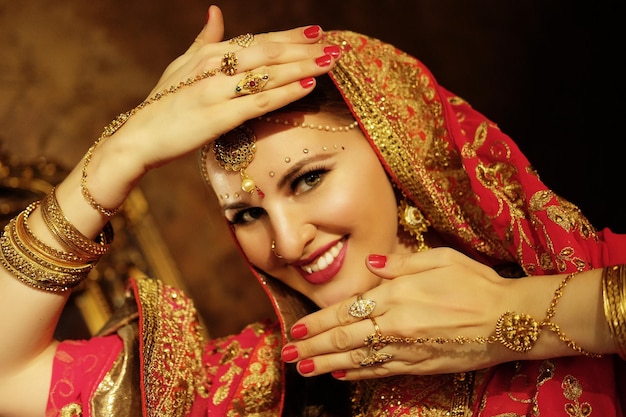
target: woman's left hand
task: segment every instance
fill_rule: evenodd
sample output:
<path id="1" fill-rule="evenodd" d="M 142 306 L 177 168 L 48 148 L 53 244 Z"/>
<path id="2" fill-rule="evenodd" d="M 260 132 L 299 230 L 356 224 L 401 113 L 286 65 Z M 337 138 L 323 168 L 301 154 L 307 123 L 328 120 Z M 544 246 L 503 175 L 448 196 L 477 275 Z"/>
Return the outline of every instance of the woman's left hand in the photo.
<path id="1" fill-rule="evenodd" d="M 511 287 L 525 280 L 501 278 L 493 269 L 449 248 L 436 248 L 425 252 L 407 255 L 387 255 L 385 267 L 375 268 L 368 262 L 369 270 L 385 279 L 382 284 L 362 294 L 363 299 L 375 301 L 375 306 L 368 317 L 355 317 L 348 312 L 357 299 L 353 297 L 302 318 L 292 328 L 291 333 L 295 340 L 283 348 L 283 359 L 288 362 L 298 362 L 297 369 L 302 375 L 309 376 L 332 372 L 335 377 L 349 380 L 404 374 L 438 374 L 474 370 L 521 358 L 531 359 L 528 353 L 515 352 L 498 343 L 480 342 L 479 336 L 486 338 L 493 334 L 497 319 L 504 311 L 519 309 L 541 319 L 552 293 L 550 289 L 526 298 L 524 292 Z M 375 336 L 387 337 L 374 351 L 366 342 L 367 337 Z M 362 360 L 382 360 L 369 366 L 361 366 Z M 452 342 L 460 336 L 470 343 Z M 435 343 L 437 338 L 444 343 Z"/>

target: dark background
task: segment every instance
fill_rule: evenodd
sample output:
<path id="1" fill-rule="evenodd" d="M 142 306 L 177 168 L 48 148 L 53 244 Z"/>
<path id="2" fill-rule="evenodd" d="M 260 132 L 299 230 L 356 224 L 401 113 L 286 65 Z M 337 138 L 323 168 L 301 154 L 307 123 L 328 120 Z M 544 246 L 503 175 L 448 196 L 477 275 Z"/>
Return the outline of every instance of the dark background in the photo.
<path id="1" fill-rule="evenodd" d="M 596 227 L 626 233 L 626 221 L 622 204 L 624 165 L 621 124 L 624 112 L 622 102 L 624 87 L 621 63 L 624 49 L 622 14 L 600 2 L 468 0 L 367 1 L 291 0 L 242 1 L 215 1 L 224 10 L 227 37 L 318 23 L 327 29 L 349 29 L 381 38 L 422 59 L 442 84 L 470 102 L 516 140 L 546 183 L 559 194 L 578 205 Z M 77 162 L 110 119 L 140 102 L 148 93 L 167 64 L 186 49 L 204 24 L 209 3 L 197 0 L 178 1 L 110 0 L 105 2 L 26 0 L 18 1 L 0 0 L 0 149 L 25 160 L 45 155 L 70 168 Z M 238 253 L 228 241 L 224 224 L 210 217 L 216 213 L 214 200 L 203 190 L 194 155 L 149 174 L 141 184 L 157 223 L 187 284 L 212 332 L 217 335 L 238 330 L 240 326 L 271 311 L 264 297 L 238 259 Z M 224 276 L 233 278 L 207 280 L 205 276 Z"/>

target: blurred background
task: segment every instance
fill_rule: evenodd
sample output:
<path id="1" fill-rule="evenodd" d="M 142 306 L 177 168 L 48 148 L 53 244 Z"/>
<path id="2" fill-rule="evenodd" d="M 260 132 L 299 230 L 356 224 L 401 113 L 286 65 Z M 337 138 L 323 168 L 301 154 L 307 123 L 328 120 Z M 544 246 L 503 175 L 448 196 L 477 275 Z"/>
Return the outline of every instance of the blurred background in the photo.
<path id="1" fill-rule="evenodd" d="M 224 10 L 227 38 L 247 32 L 259 33 L 318 23 L 326 29 L 349 29 L 381 38 L 422 59 L 444 86 L 462 96 L 515 139 L 548 185 L 561 195 L 577 204 L 596 226 L 626 233 L 626 220 L 621 205 L 624 171 L 621 125 L 624 82 L 620 65 L 624 48 L 620 14 L 599 2 L 542 1 L 456 0 L 371 1 L 367 0 L 226 0 L 213 2 Z M 208 2 L 197 0 L 170 1 L 116 0 L 85 2 L 81 0 L 0 0 L 0 152 L 16 164 L 39 160 L 43 156 L 60 168 L 73 168 L 110 119 L 142 102 L 167 64 L 187 48 L 206 21 Z M 153 222 L 149 226 L 163 241 L 168 251 L 166 255 L 182 279 L 182 285 L 195 300 L 211 334 L 217 336 L 237 331 L 246 323 L 272 313 L 268 302 L 229 240 L 225 224 L 216 215 L 216 201 L 207 193 L 198 173 L 195 154 L 149 174 L 139 186 Z"/>

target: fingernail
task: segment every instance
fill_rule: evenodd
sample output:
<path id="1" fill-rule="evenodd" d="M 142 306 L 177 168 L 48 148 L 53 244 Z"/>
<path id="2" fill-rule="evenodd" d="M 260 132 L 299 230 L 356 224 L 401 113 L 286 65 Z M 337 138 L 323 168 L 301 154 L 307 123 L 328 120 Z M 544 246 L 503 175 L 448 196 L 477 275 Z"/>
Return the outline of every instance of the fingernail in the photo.
<path id="1" fill-rule="evenodd" d="M 298 324 L 294 326 L 293 326 L 291 330 L 291 334 L 295 339 L 299 339 L 306 336 L 308 332 L 308 330 L 305 324 Z"/>
<path id="2" fill-rule="evenodd" d="M 320 33 L 321 29 L 319 26 L 315 25 L 309 27 L 304 30 L 304 34 L 306 38 L 313 39 L 318 37 Z"/>
<path id="3" fill-rule="evenodd" d="M 301 80 L 300 79 L 300 83 L 303 88 L 310 88 L 314 83 L 314 78 L 306 78 Z"/>
<path id="4" fill-rule="evenodd" d="M 339 371 L 334 371 L 331 373 L 334 378 L 339 379 L 340 379 L 346 376 L 347 372 L 344 370 L 337 370 Z"/>
<path id="5" fill-rule="evenodd" d="M 330 65 L 330 64 L 332 61 L 332 56 L 327 54 L 317 58 L 315 60 L 318 66 L 323 67 Z"/>
<path id="6" fill-rule="evenodd" d="M 368 264 L 375 268 L 382 268 L 386 266 L 387 258 L 385 255 L 379 255 L 371 254 L 373 255 L 369 255 L 367 260 Z"/>
<path id="7" fill-rule="evenodd" d="M 331 55 L 333 58 L 337 58 L 339 57 L 341 53 L 341 49 L 340 47 L 335 45 L 331 45 L 324 48 L 324 53 Z"/>
<path id="8" fill-rule="evenodd" d="M 297 366 L 300 373 L 305 374 L 306 374 L 310 373 L 314 371 L 315 367 L 313 360 L 309 359 L 308 359 L 300 362 L 299 362 Z"/>
<path id="9" fill-rule="evenodd" d="M 207 16 L 206 19 L 207 23 L 209 22 L 210 16 L 210 6 L 207 12 Z"/>
<path id="10" fill-rule="evenodd" d="M 296 346 L 292 345 L 286 345 L 282 350 L 281 355 L 283 360 L 288 362 L 297 359 L 298 355 L 298 351 Z"/>

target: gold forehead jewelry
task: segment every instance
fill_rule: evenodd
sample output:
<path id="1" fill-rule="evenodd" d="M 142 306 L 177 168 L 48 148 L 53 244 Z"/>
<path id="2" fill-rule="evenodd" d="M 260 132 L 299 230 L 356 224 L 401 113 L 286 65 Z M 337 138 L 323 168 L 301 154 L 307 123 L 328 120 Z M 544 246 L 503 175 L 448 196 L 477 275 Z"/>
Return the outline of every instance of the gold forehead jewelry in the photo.
<path id="1" fill-rule="evenodd" d="M 244 169 L 251 163 L 254 158 L 256 150 L 256 137 L 251 129 L 246 126 L 242 125 L 221 136 L 214 142 L 212 148 L 219 166 L 225 170 L 234 172 L 239 171 L 242 180 L 241 189 L 246 192 L 252 193 L 256 187 L 254 182 Z"/>
<path id="2" fill-rule="evenodd" d="M 261 116 L 257 119 L 269 123 L 281 124 L 287 126 L 299 127 L 304 128 L 317 129 L 321 131 L 334 132 L 342 132 L 352 130 L 358 126 L 358 122 L 356 121 L 344 126 L 334 126 L 317 124 L 291 121 L 283 119 L 264 116 Z"/>
<path id="3" fill-rule="evenodd" d="M 267 83 L 269 79 L 269 74 L 254 73 L 248 72 L 238 83 L 235 90 L 236 94 L 241 95 L 255 94 L 261 91 Z"/>
<path id="4" fill-rule="evenodd" d="M 251 44 L 254 39 L 254 35 L 250 33 L 246 33 L 246 34 L 239 35 L 232 38 L 229 42 L 231 44 L 236 44 L 241 47 L 246 48 Z"/>

